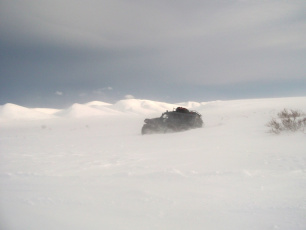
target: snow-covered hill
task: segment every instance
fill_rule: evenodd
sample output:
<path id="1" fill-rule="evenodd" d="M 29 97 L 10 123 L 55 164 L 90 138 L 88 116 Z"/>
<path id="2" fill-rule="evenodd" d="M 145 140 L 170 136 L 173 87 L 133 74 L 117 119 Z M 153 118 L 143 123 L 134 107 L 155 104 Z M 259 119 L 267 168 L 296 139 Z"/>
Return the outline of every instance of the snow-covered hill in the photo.
<path id="1" fill-rule="evenodd" d="M 288 108 L 298 109 L 304 106 L 305 100 L 304 96 L 299 98 L 283 98 L 261 99 L 246 100 L 224 101 L 198 102 L 187 102 L 172 104 L 147 100 L 131 99 L 121 100 L 114 104 L 107 103 L 98 101 L 94 101 L 83 104 L 76 103 L 67 108 L 62 110 L 49 108 L 27 108 L 9 103 L 0 106 L 0 122 L 3 122 L 13 120 L 35 120 L 66 117 L 69 118 L 80 118 L 115 115 L 125 115 L 158 116 L 163 112 L 167 110 L 172 110 L 178 106 L 182 106 L 192 110 L 196 110 L 200 112 L 206 113 L 211 111 L 215 113 L 218 109 L 218 114 L 225 112 L 228 108 L 232 113 L 233 111 L 240 112 L 253 110 L 258 113 L 261 109 L 265 114 L 267 111 L 272 113 L 283 108 Z"/>
<path id="2" fill-rule="evenodd" d="M 49 109 L 42 110 L 36 109 L 31 109 L 17 105 L 9 103 L 6 104 L 0 107 L 0 121 L 3 120 L 21 120 L 19 119 L 25 120 L 29 120 L 46 119 L 53 118 L 52 114 Z"/>
<path id="3" fill-rule="evenodd" d="M 80 104 L 76 103 L 66 109 L 60 110 L 56 109 L 42 108 L 27 108 L 12 104 L 7 104 L 0 107 L 0 121 L 19 120 L 35 120 L 50 118 L 58 118 L 62 117 L 73 118 L 79 118 L 101 116 L 130 114 L 131 115 L 158 115 L 163 112 L 167 110 L 171 110 L 179 105 L 170 104 L 166 103 L 147 100 L 131 99 L 127 99 L 125 100 L 121 100 L 114 104 L 111 104 L 103 102 L 95 101 L 84 104 Z"/>
<path id="4" fill-rule="evenodd" d="M 124 100 L 111 104 L 96 101 L 85 104 L 75 104 L 64 110 L 41 108 L 27 108 L 11 104 L 0 106 L 0 229 L 9 230 L 33 230 L 124 229 L 191 229 L 195 230 L 210 229 L 254 229 L 258 230 L 279 229 L 302 230 L 306 229 L 306 149 L 305 132 L 287 133 L 280 135 L 269 134 L 265 124 L 283 108 L 298 109 L 306 112 L 306 97 L 283 98 L 225 101 L 168 103 L 134 99 Z M 171 110 L 177 106 L 184 106 L 202 113 L 205 124 L 204 128 L 179 133 L 161 134 L 141 136 L 140 132 L 144 118 L 158 116 L 166 110 Z"/>

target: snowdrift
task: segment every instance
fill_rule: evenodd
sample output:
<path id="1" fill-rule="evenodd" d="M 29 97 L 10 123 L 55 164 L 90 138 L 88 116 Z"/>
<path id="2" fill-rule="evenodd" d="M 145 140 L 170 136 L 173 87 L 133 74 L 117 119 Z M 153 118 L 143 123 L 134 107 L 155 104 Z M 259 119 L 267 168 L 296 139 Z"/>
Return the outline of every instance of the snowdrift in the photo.
<path id="1" fill-rule="evenodd" d="M 224 101 L 198 102 L 185 102 L 173 104 L 148 100 L 134 99 L 121 100 L 114 104 L 111 104 L 99 101 L 94 101 L 83 104 L 76 103 L 66 109 L 61 110 L 49 108 L 28 108 L 8 103 L 0 107 L 0 121 L 19 120 L 32 120 L 58 118 L 62 117 L 71 118 L 75 118 L 98 117 L 129 114 L 130 115 L 153 116 L 157 116 L 169 109 L 170 111 L 179 106 L 185 107 L 191 110 L 196 110 L 204 114 L 212 109 L 220 109 L 220 113 L 228 109 L 239 112 L 248 109 L 256 108 L 257 112 L 261 110 L 265 113 L 268 111 L 272 113 L 285 108 L 289 108 L 298 109 L 305 104 L 305 97 L 296 97 L 294 98 L 283 98 L 261 99 L 244 100 Z"/>
<path id="2" fill-rule="evenodd" d="M 40 111 L 36 109 L 31 109 L 17 105 L 9 103 L 6 104 L 0 107 L 0 121 L 3 120 L 30 120 L 47 119 L 54 118 L 54 116 L 46 111 L 47 110 L 41 111 Z"/>
<path id="3" fill-rule="evenodd" d="M 62 117 L 71 118 L 80 118 L 102 116 L 121 115 L 125 114 L 136 115 L 146 115 L 159 114 L 167 110 L 171 110 L 179 105 L 170 104 L 162 102 L 157 102 L 148 100 L 128 99 L 126 100 L 121 100 L 114 104 L 111 104 L 97 101 L 89 102 L 85 104 L 80 104 L 76 103 L 66 109 L 60 110 L 56 109 L 40 108 L 27 108 L 12 104 L 7 104 L 0 107 L 0 121 L 11 120 L 20 120 L 56 118 Z"/>
<path id="4" fill-rule="evenodd" d="M 75 103 L 70 107 L 67 109 L 55 113 L 55 115 L 60 117 L 75 118 L 91 117 L 95 116 L 112 115 L 116 113 L 102 106 L 95 107 L 97 106 L 84 105 Z"/>
<path id="5" fill-rule="evenodd" d="M 296 109 L 306 112 L 306 97 L 289 98 L 179 103 L 175 105 L 167 103 L 133 99 L 120 101 L 114 104 L 96 102 L 84 104 L 75 104 L 65 110 L 28 108 L 10 104 L 0 106 L 0 230 L 46 230 L 63 229 L 68 230 L 99 229 L 168 230 L 176 229 L 189 230 L 232 230 L 241 229 L 256 230 L 287 229 L 302 230 L 306 229 L 306 149 L 305 132 L 287 133 L 276 135 L 269 133 L 265 124 L 283 108 Z M 140 132 L 144 117 L 153 117 L 166 110 L 171 110 L 178 105 L 199 111 L 203 116 L 206 127 L 185 132 L 142 136 Z"/>

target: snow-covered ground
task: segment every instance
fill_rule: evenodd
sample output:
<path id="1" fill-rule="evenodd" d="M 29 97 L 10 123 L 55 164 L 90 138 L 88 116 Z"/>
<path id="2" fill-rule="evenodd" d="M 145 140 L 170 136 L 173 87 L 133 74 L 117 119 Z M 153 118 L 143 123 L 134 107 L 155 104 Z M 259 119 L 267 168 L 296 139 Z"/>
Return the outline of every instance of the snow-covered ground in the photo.
<path id="1" fill-rule="evenodd" d="M 236 230 L 240 229 L 253 230 L 283 229 L 288 230 L 306 230 L 306 132 L 288 133 L 277 135 L 270 134 L 265 124 L 283 108 L 298 109 L 306 112 L 306 97 L 288 98 L 180 103 L 176 105 L 145 100 L 130 99 L 111 104 L 96 101 L 85 104 L 75 104 L 64 110 L 40 108 L 27 108 L 12 104 L 0 105 L 0 230 L 7 230 L 136 230 L 204 230 Z M 142 136 L 140 132 L 144 118 L 158 116 L 166 110 L 171 110 L 178 105 L 199 111 L 203 116 L 205 127 L 179 133 L 159 134 Z"/>

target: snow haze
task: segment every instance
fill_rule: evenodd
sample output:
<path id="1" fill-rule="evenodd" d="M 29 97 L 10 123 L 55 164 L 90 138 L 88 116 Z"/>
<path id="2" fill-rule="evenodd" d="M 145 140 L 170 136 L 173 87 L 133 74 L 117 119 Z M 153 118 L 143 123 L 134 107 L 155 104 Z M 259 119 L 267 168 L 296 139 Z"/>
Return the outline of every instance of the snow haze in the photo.
<path id="1" fill-rule="evenodd" d="M 130 229 L 135 230 L 171 230 L 175 229 L 190 230 L 235 230 L 239 229 L 256 230 L 282 229 L 289 230 L 306 230 L 306 149 L 305 132 L 287 133 L 276 135 L 269 133 L 265 124 L 283 108 L 296 109 L 306 112 L 306 97 L 198 102 L 191 101 L 175 104 L 131 98 L 111 104 L 99 101 L 94 101 L 84 104 L 73 104 L 65 109 L 43 108 L 28 108 L 13 104 L 0 105 L 0 230 L 82 230 L 86 229 L 95 230 L 107 229 L 116 230 Z M 144 119 L 158 116 L 166 110 L 171 110 L 178 106 L 183 106 L 201 113 L 205 124 L 203 128 L 176 133 L 147 135 L 140 134 Z"/>

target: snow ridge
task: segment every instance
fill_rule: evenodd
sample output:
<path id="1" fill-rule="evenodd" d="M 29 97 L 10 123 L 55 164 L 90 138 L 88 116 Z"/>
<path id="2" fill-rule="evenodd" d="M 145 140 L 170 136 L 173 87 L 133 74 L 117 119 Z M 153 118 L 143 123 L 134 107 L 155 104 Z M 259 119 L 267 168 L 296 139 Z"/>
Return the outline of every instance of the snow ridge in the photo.
<path id="1" fill-rule="evenodd" d="M 75 118 L 96 117 L 100 117 L 129 114 L 131 115 L 152 116 L 156 116 L 167 110 L 172 110 L 178 106 L 182 106 L 192 110 L 196 110 L 204 113 L 213 108 L 220 109 L 220 114 L 226 107 L 239 111 L 241 108 L 258 106 L 257 109 L 271 107 L 271 109 L 282 109 L 292 105 L 293 103 L 297 105 L 292 109 L 298 109 L 300 105 L 305 105 L 305 97 L 295 97 L 291 98 L 281 98 L 259 99 L 224 101 L 198 102 L 191 101 L 174 104 L 149 100 L 137 99 L 131 99 L 121 100 L 113 104 L 107 103 L 100 101 L 94 101 L 83 104 L 75 103 L 66 109 L 58 110 L 60 109 L 42 108 L 28 108 L 13 104 L 10 103 L 0 106 L 0 121 L 19 120 L 36 120 L 58 118 Z"/>

